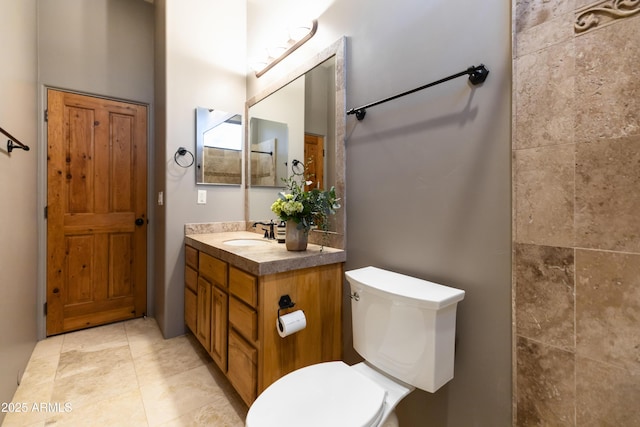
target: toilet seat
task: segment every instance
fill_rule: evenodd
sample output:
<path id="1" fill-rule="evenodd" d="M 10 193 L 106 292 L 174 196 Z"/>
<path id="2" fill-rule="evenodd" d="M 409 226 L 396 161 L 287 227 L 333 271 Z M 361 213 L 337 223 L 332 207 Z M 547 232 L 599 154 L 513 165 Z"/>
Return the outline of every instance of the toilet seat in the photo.
<path id="1" fill-rule="evenodd" d="M 246 420 L 246 427 L 284 427 L 288 426 L 323 427 L 371 427 L 377 425 L 383 414 L 386 391 L 373 381 L 341 361 L 320 363 L 296 370 L 279 379 L 267 388 L 250 407 Z"/>

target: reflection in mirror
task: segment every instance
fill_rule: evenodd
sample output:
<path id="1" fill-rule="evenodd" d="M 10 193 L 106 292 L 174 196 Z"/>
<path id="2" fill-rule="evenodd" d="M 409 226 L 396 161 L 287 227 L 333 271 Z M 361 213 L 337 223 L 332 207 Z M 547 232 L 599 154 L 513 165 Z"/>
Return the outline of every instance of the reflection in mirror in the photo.
<path id="1" fill-rule="evenodd" d="M 196 184 L 228 184 L 239 185 L 242 181 L 242 115 L 206 108 L 196 107 L 196 156 L 197 160 L 196 179 Z"/>
<path id="2" fill-rule="evenodd" d="M 306 173 L 313 175 L 311 187 L 326 189 L 334 186 L 342 207 L 337 214 L 331 217 L 329 247 L 345 248 L 345 188 L 344 139 L 346 122 L 344 60 L 345 42 L 341 39 L 317 55 L 281 81 L 257 96 L 248 100 L 245 113 L 249 119 L 247 133 L 247 149 L 253 151 L 272 151 L 254 148 L 252 139 L 264 121 L 286 124 L 288 149 L 286 159 L 275 158 L 276 165 L 286 162 L 288 166 L 285 177 L 291 173 L 291 164 L 296 160 L 304 161 Z M 278 176 L 274 187 L 266 187 L 254 183 L 252 172 L 257 167 L 252 154 L 246 168 L 248 187 L 246 221 L 257 221 L 273 219 L 274 215 L 269 208 L 284 185 Z M 264 135 L 255 140 L 261 142 L 274 143 L 277 149 L 281 137 Z M 317 243 L 326 239 L 318 232 L 310 235 L 310 242 Z"/>
<path id="3" fill-rule="evenodd" d="M 282 186 L 282 179 L 286 179 L 287 175 L 288 157 L 288 127 L 286 123 L 276 122 L 255 117 L 251 117 L 249 125 L 250 139 L 250 186 Z"/>

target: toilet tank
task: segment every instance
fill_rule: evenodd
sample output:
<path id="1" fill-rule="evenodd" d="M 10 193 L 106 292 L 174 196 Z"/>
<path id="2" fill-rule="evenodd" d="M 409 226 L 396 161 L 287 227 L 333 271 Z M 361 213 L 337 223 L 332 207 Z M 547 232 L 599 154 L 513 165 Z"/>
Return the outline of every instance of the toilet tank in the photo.
<path id="1" fill-rule="evenodd" d="M 369 363 L 391 376 L 425 391 L 434 392 L 454 377 L 454 352 L 457 303 L 464 298 L 464 291 L 374 267 L 366 267 L 345 272 L 351 290 L 353 335 L 354 349 Z"/>

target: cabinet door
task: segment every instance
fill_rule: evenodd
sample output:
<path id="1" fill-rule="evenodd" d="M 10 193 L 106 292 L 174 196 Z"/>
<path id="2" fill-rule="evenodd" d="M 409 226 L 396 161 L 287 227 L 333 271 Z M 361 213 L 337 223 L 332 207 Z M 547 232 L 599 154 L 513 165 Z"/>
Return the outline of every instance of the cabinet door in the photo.
<path id="1" fill-rule="evenodd" d="M 229 335 L 229 367 L 227 376 L 231 383 L 247 405 L 250 406 L 257 396 L 257 350 L 248 343 L 231 329 Z"/>
<path id="2" fill-rule="evenodd" d="M 215 286 L 212 289 L 212 334 L 211 349 L 210 353 L 212 358 L 223 372 L 227 372 L 227 349 L 228 327 L 228 294 Z"/>
<path id="3" fill-rule="evenodd" d="M 197 320 L 197 296 L 194 292 L 189 289 L 185 289 L 185 309 L 185 323 L 190 330 L 195 334 L 197 330 L 196 328 Z"/>
<path id="4" fill-rule="evenodd" d="M 198 339 L 208 352 L 211 352 L 211 348 L 212 302 L 212 285 L 202 277 L 198 277 L 197 309 L 196 330 L 196 335 Z"/>

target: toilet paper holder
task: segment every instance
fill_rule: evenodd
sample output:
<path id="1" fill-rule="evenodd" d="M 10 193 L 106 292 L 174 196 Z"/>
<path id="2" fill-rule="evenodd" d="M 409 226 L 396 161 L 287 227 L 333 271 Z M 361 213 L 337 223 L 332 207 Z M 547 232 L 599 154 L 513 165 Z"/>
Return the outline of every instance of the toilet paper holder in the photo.
<path id="1" fill-rule="evenodd" d="M 295 304 L 291 299 L 289 295 L 288 294 L 286 295 L 282 295 L 278 303 L 279 307 L 277 314 L 278 320 L 278 326 L 281 332 L 283 330 L 282 321 L 281 323 L 280 316 L 280 311 L 287 309 L 292 308 L 296 305 Z"/>

